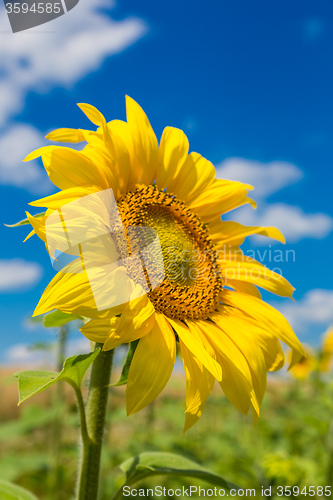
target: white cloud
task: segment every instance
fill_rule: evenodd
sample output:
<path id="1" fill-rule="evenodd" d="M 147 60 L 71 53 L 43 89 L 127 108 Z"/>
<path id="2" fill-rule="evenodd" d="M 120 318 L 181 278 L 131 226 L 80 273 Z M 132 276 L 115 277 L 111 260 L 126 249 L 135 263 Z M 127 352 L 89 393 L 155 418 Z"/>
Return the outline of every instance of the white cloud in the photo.
<path id="1" fill-rule="evenodd" d="M 119 53 L 135 42 L 147 32 L 147 25 L 141 20 L 133 17 L 120 21 L 114 21 L 107 15 L 101 12 L 101 8 L 109 8 L 115 4 L 109 0 L 80 0 L 79 4 L 71 11 L 45 25 L 34 28 L 25 32 L 13 34 L 9 33 L 10 25 L 3 6 L 0 7 L 0 73 L 1 77 L 0 92 L 0 124 L 5 125 L 9 117 L 19 113 L 22 109 L 25 96 L 29 91 L 45 92 L 59 85 L 70 87 L 88 74 L 98 69 L 108 56 Z"/>
<path id="2" fill-rule="evenodd" d="M 333 229 L 333 219 L 328 215 L 324 213 L 304 213 L 300 207 L 279 203 L 272 204 L 259 204 L 259 207 L 255 212 L 249 207 L 240 208 L 233 218 L 245 225 L 272 226 L 279 228 L 284 235 L 288 243 L 294 243 L 304 238 L 308 238 L 321 239 L 326 237 Z M 263 240 L 258 238 L 257 241 L 263 242 Z"/>
<path id="3" fill-rule="evenodd" d="M 31 349 L 31 345 L 19 343 L 12 346 L 5 351 L 3 358 L 5 363 L 9 365 L 22 365 L 26 367 L 31 366 L 31 367 L 40 366 L 56 367 L 57 361 L 57 348 L 55 344 L 51 345 L 49 350 L 39 350 Z M 70 340 L 67 345 L 66 357 L 81 354 L 85 354 L 90 352 L 90 344 L 88 340 L 83 337 L 82 338 Z"/>
<path id="4" fill-rule="evenodd" d="M 302 171 L 292 163 L 280 161 L 275 161 L 264 163 L 257 161 L 240 158 L 235 158 L 231 157 L 223 161 L 216 167 L 217 173 L 217 177 L 232 180 L 238 181 L 250 184 L 255 187 L 255 197 L 265 198 L 287 186 L 302 179 L 303 175 Z"/>
<path id="5" fill-rule="evenodd" d="M 36 262 L 31 262 L 20 259 L 7 259 L 9 260 L 2 259 L 0 262 L 0 292 L 10 292 L 14 291 L 16 292 L 25 291 L 36 285 L 40 280 L 43 274 L 43 268 Z"/>
<path id="6" fill-rule="evenodd" d="M 251 195 L 254 199 L 259 200 L 257 211 L 248 206 L 242 207 L 232 214 L 232 219 L 246 225 L 274 226 L 280 229 L 286 238 L 287 242 L 297 242 L 304 238 L 323 239 L 333 230 L 333 219 L 325 213 L 305 213 L 300 207 L 281 203 L 266 203 L 266 198 L 303 178 L 303 172 L 297 167 L 291 163 L 277 161 L 266 163 L 239 158 L 228 158 L 217 166 L 217 177 L 238 181 L 250 184 L 255 188 Z M 254 237 L 257 243 L 266 243 L 262 237 Z"/>
<path id="7" fill-rule="evenodd" d="M 26 155 L 35 149 L 44 145 L 46 141 L 41 133 L 33 127 L 25 124 L 16 124 L 6 130 L 0 137 L 0 184 L 7 185 L 12 185 L 18 187 L 23 187 L 32 192 L 43 192 L 51 190 L 52 186 L 45 171 L 38 165 L 37 161 L 33 161 L 25 163 L 23 161 Z"/>
<path id="8" fill-rule="evenodd" d="M 292 303 L 274 304 L 286 317 L 294 329 L 300 332 L 309 331 L 315 326 L 320 326 L 323 332 L 333 323 L 333 290 L 318 289 L 314 289 L 307 292 L 302 299 L 297 302 Z"/>
<path id="9" fill-rule="evenodd" d="M 47 351 L 38 351 L 31 349 L 29 345 L 25 344 L 16 344 L 7 349 L 4 355 L 5 364 L 14 365 L 32 366 L 39 365 L 50 365 L 50 353 Z"/>

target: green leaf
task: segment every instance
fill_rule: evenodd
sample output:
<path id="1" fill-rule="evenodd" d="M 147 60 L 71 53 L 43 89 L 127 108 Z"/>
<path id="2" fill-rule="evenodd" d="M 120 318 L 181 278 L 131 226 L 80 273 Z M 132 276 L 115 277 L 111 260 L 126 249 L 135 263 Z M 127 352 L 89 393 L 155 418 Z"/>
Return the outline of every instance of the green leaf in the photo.
<path id="1" fill-rule="evenodd" d="M 64 365 L 63 369 L 59 375 L 59 380 L 65 380 L 70 383 L 74 383 L 77 387 L 80 387 L 83 378 L 86 372 L 90 366 L 96 358 L 100 352 L 100 347 L 91 353 L 83 355 L 74 356 L 66 359 Z"/>
<path id="2" fill-rule="evenodd" d="M 198 464 L 182 456 L 175 454 L 163 452 L 146 452 L 130 458 L 120 465 L 120 468 L 126 475 L 125 485 L 131 485 L 150 476 L 162 475 L 181 476 L 192 477 L 203 480 L 211 484 L 230 490 L 231 488 L 238 489 L 238 487 L 228 482 L 220 476 L 212 473 Z"/>
<path id="3" fill-rule="evenodd" d="M 7 227 L 17 227 L 19 226 L 26 225 L 30 224 L 30 222 L 28 218 L 27 218 L 15 223 L 10 225 L 8 224 L 3 224 Z M 43 213 L 34 214 L 33 217 L 37 218 L 45 216 L 45 212 L 41 212 Z"/>
<path id="4" fill-rule="evenodd" d="M 29 371 L 24 371 L 16 373 L 15 376 L 18 378 L 19 402 L 18 404 L 20 404 L 31 396 L 40 392 L 47 388 L 57 381 L 59 375 L 57 372 L 43 371 L 36 371 L 31 370 Z"/>
<path id="5" fill-rule="evenodd" d="M 84 375 L 88 369 L 100 352 L 100 347 L 93 352 L 88 354 L 75 356 L 66 359 L 62 370 L 60 373 L 47 371 L 38 371 L 36 370 L 19 372 L 14 375 L 18 378 L 19 398 L 19 405 L 32 396 L 46 389 L 58 381 L 63 380 L 67 382 L 71 385 L 78 388 L 80 387 Z"/>
<path id="6" fill-rule="evenodd" d="M 43 319 L 43 325 L 46 327 L 60 327 L 72 321 L 77 320 L 82 320 L 82 317 L 72 314 L 63 312 L 59 310 L 56 310 L 52 312 L 45 315 Z"/>
<path id="7" fill-rule="evenodd" d="M 37 497 L 27 490 L 19 486 L 9 482 L 0 479 L 0 496 L 1 500 L 37 500 Z"/>
<path id="8" fill-rule="evenodd" d="M 121 375 L 119 379 L 116 383 L 111 385 L 112 386 L 118 386 L 125 385 L 127 382 L 129 370 L 135 351 L 139 342 L 139 340 L 137 340 L 132 342 L 131 341 L 127 355 L 126 360 L 123 367 Z"/>

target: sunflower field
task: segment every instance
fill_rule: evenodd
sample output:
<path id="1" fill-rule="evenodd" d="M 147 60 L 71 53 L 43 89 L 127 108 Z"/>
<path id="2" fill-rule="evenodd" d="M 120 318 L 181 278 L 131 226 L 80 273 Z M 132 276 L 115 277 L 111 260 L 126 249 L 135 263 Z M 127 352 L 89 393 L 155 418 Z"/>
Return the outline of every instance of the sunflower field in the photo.
<path id="1" fill-rule="evenodd" d="M 312 350 L 306 362 L 295 366 L 291 372 L 269 376 L 267 391 L 262 409 L 262 415 L 255 429 L 252 418 L 240 414 L 215 387 L 199 424 L 183 435 L 184 405 L 183 395 L 185 387 L 181 365 L 177 363 L 172 377 L 163 395 L 134 417 L 126 418 L 124 386 L 111 386 L 101 466 L 101 500 L 109 500 L 124 483 L 125 474 L 119 465 L 125 462 L 130 455 L 143 457 L 143 463 L 149 468 L 169 467 L 171 458 L 176 454 L 203 467 L 212 477 L 204 478 L 187 476 L 179 477 L 171 471 L 141 478 L 136 487 L 138 496 L 152 496 L 151 490 L 158 493 L 164 488 L 169 498 L 184 497 L 188 494 L 198 499 L 215 487 L 220 490 L 218 476 L 222 477 L 242 490 L 235 498 L 246 496 L 277 498 L 288 496 L 289 489 L 295 497 L 299 495 L 331 498 L 329 490 L 333 480 L 333 429 L 330 417 L 333 409 L 333 385 L 329 374 L 332 353 L 328 350 L 332 336 L 328 331 L 318 352 Z M 75 398 L 70 387 L 63 382 L 17 407 L 17 385 L 11 370 L 1 369 L 1 399 L 8 401 L 1 416 L 0 437 L 0 487 L 10 481 L 46 500 L 74 500 L 73 492 L 77 481 L 76 461 L 79 444 L 79 420 Z M 113 378 L 116 382 L 120 375 L 120 362 L 126 357 L 126 350 L 119 347 L 119 357 Z M 31 498 L 7 496 L 4 489 L 1 498 Z M 87 392 L 87 380 L 83 390 Z"/>
<path id="2" fill-rule="evenodd" d="M 129 0 L 0 0 L 0 500 L 115 500 L 139 498 L 247 498 L 304 500 L 333 498 L 333 296 L 330 258 L 333 244 L 332 171 L 333 4 L 326 0 L 196 0 L 141 1 Z"/>

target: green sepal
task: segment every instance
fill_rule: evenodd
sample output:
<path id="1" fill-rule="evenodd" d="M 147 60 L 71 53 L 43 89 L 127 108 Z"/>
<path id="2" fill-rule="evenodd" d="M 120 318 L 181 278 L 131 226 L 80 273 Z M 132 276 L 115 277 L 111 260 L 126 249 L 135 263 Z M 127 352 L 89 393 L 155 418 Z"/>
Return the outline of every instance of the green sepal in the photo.
<path id="1" fill-rule="evenodd" d="M 228 490 L 233 489 L 237 490 L 240 488 L 228 482 L 224 478 L 209 471 L 198 464 L 182 456 L 176 454 L 163 452 L 146 452 L 130 458 L 124 462 L 119 466 L 121 470 L 126 476 L 125 484 L 130 485 L 134 484 L 150 476 L 165 475 L 197 478 L 211 484 Z"/>
<path id="2" fill-rule="evenodd" d="M 52 312 L 45 315 L 44 315 L 43 319 L 43 323 L 44 327 L 50 328 L 51 327 L 59 327 L 63 326 L 68 323 L 75 320 L 82 320 L 82 318 L 83 317 L 72 314 L 63 312 L 59 310 L 56 310 Z"/>
<path id="3" fill-rule="evenodd" d="M 129 348 L 125 362 L 123 366 L 122 372 L 119 379 L 116 383 L 110 385 L 113 387 L 114 386 L 119 386 L 127 384 L 129 369 L 136 349 L 139 342 L 139 340 L 134 340 L 136 341 L 131 342 L 129 346 Z"/>
<path id="4" fill-rule="evenodd" d="M 100 352 L 100 347 L 93 352 L 88 354 L 75 356 L 69 358 L 65 360 L 63 368 L 60 373 L 40 370 L 23 371 L 15 374 L 18 379 L 19 401 L 18 405 L 37 393 L 41 392 L 60 380 L 63 380 L 67 382 L 75 388 L 80 388 L 83 377 L 88 369 Z"/>
<path id="5" fill-rule="evenodd" d="M 15 484 L 0 479 L 0 496 L 1 500 L 38 500 L 37 497 L 27 490 Z"/>
<path id="6" fill-rule="evenodd" d="M 15 223 L 10 225 L 8 224 L 3 224 L 7 227 L 18 227 L 23 225 L 27 225 L 31 223 L 30 222 L 28 218 L 27 218 Z M 43 213 L 34 214 L 33 217 L 35 218 L 39 218 L 45 216 L 45 212 L 41 212 Z"/>

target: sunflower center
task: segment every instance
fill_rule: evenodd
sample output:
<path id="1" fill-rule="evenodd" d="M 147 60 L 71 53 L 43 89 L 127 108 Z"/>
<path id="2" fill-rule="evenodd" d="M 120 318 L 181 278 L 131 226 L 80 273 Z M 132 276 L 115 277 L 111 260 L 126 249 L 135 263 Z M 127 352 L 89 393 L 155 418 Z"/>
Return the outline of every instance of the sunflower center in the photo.
<path id="1" fill-rule="evenodd" d="M 155 288 L 150 285 L 149 297 L 158 311 L 173 319 L 207 319 L 215 309 L 218 303 L 218 295 L 222 288 L 222 280 L 208 231 L 203 225 L 197 216 L 173 195 L 159 191 L 156 187 L 140 184 L 120 198 L 117 203 L 123 223 L 128 233 L 131 226 L 143 226 L 154 229 L 158 235 L 162 252 L 165 276 L 163 282 Z M 135 242 L 131 239 L 130 252 L 134 254 L 141 248 L 135 248 Z M 149 244 L 152 240 L 152 235 L 147 232 L 145 244 Z M 129 273 L 135 278 L 135 269 L 128 269 Z M 146 278 L 149 284 L 148 274 L 145 269 Z M 140 244 L 142 249 L 142 238 Z"/>

